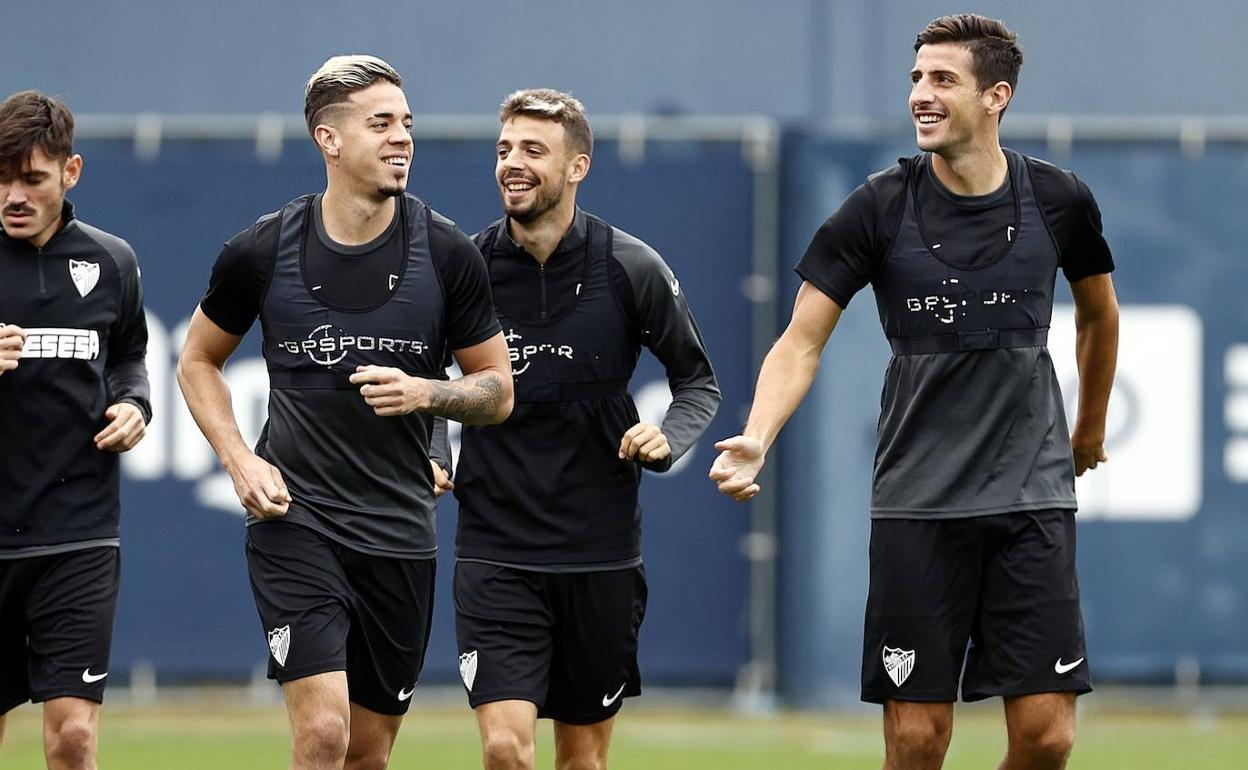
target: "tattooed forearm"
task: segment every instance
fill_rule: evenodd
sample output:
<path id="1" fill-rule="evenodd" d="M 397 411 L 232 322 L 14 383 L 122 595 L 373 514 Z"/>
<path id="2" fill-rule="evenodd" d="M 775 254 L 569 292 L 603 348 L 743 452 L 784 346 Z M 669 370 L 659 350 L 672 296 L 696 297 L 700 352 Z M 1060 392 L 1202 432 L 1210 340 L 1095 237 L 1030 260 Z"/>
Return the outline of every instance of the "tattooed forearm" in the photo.
<path id="1" fill-rule="evenodd" d="M 481 371 L 450 381 L 430 381 L 429 404 L 428 412 L 467 424 L 489 424 L 499 422 L 507 413 L 500 414 L 504 395 L 502 375 L 493 371 Z"/>

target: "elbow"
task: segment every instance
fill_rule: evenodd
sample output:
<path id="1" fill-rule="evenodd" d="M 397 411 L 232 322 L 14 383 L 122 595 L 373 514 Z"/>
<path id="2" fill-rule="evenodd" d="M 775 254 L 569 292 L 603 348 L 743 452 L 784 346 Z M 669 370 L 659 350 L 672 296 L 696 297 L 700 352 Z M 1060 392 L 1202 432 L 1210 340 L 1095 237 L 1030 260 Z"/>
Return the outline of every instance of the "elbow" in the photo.
<path id="1" fill-rule="evenodd" d="M 502 424 L 510 415 L 514 406 L 514 389 L 512 376 L 501 376 L 502 385 L 496 409 L 489 424 Z"/>

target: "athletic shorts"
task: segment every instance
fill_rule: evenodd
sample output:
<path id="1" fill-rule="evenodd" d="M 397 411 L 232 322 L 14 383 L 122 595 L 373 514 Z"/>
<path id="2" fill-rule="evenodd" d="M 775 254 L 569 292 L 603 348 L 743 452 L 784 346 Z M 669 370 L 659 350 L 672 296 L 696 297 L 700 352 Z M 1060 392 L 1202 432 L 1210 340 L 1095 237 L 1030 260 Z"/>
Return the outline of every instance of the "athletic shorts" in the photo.
<path id="1" fill-rule="evenodd" d="M 377 713 L 393 715 L 406 714 L 423 665 L 431 627 L 435 569 L 435 559 L 399 559 L 368 555 L 341 545 L 302 525 L 279 521 L 265 521 L 247 526 L 246 549 L 250 579 L 269 652 L 269 677 L 283 683 L 331 671 L 346 671 L 351 701 Z"/>
<path id="2" fill-rule="evenodd" d="M 647 589 L 643 567 L 584 573 L 553 573 L 532 571 L 462 560 L 455 567 L 454 590 L 460 671 L 472 708 L 499 700 L 528 700 L 538 705 L 538 716 L 570 724 L 594 724 L 613 717 L 621 708 L 623 698 L 641 694 L 641 679 L 637 661 L 638 635 L 646 607 Z"/>
<path id="3" fill-rule="evenodd" d="M 106 546 L 42 556 L 0 560 L 0 715 L 29 700 L 37 703 L 59 697 L 75 697 L 102 703 L 109 667 L 114 616 L 120 581 L 119 548 Z"/>
<path id="4" fill-rule="evenodd" d="M 861 698 L 878 704 L 888 700 L 953 702 L 961 679 L 963 701 L 1051 692 L 1087 693 L 1092 689 L 1086 652 L 1076 567 L 1076 534 L 1073 510 L 1044 510 L 959 519 L 927 520 L 873 519 L 870 544 L 870 586 L 866 612 Z"/>

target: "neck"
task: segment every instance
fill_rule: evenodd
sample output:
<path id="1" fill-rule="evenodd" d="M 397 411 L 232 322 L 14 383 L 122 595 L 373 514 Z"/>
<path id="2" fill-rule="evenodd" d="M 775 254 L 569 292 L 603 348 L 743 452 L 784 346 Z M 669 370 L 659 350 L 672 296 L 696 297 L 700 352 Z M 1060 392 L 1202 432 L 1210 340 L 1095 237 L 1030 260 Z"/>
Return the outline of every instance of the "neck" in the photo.
<path id="1" fill-rule="evenodd" d="M 995 135 L 990 141 L 968 147 L 959 152 L 941 154 L 933 152 L 932 167 L 938 179 L 951 193 L 967 196 L 987 195 L 1000 188 L 1008 175 L 1008 165 L 998 140 Z"/>
<path id="2" fill-rule="evenodd" d="M 321 200 L 322 223 L 326 233 L 333 241 L 345 245 L 358 245 L 370 242 L 381 235 L 389 225 L 395 214 L 396 197 L 384 197 L 366 196 L 348 191 L 331 180 Z"/>
<path id="3" fill-rule="evenodd" d="M 62 228 L 64 224 L 64 216 L 60 215 L 53 224 L 43 231 L 28 239 L 28 243 L 37 249 L 43 248 Z"/>
<path id="4" fill-rule="evenodd" d="M 519 244 L 540 264 L 544 264 L 553 253 L 572 226 L 575 214 L 575 202 L 566 198 L 560 204 L 532 222 L 525 223 L 509 218 L 507 224 L 509 234 Z"/>

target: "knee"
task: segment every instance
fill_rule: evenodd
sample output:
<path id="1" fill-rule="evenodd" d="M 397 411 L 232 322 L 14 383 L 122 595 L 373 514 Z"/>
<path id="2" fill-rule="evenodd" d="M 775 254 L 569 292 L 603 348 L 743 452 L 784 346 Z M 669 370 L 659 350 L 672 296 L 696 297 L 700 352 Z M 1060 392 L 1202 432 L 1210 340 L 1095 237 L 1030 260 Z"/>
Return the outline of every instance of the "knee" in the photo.
<path id="1" fill-rule="evenodd" d="M 46 738 L 49 763 L 60 767 L 75 768 L 92 766 L 96 740 L 96 731 L 94 721 L 87 718 L 70 717 L 49 729 Z"/>
<path id="2" fill-rule="evenodd" d="M 888 731 L 888 742 L 892 748 L 906 755 L 935 756 L 943 756 L 949 744 L 952 733 L 952 720 L 944 716 L 919 712 L 909 714 L 905 717 L 895 720 Z"/>
<path id="3" fill-rule="evenodd" d="M 1073 747 L 1075 735 L 1074 725 L 1059 719 L 1031 726 L 1017 732 L 1013 739 L 1019 752 L 1038 760 L 1042 760 L 1042 767 L 1062 767 L 1069 756 Z"/>
<path id="4" fill-rule="evenodd" d="M 321 713 L 304 720 L 295 730 L 295 748 L 298 755 L 305 758 L 313 758 L 319 761 L 330 761 L 341 764 L 346 756 L 349 739 L 349 729 L 347 721 L 340 715 L 335 713 Z"/>
<path id="5" fill-rule="evenodd" d="M 350 750 L 343 770 L 386 770 L 389 762 L 390 752 L 388 748 L 382 747 L 372 747 L 363 751 Z"/>
<path id="6" fill-rule="evenodd" d="M 495 730 L 483 737 L 483 757 L 486 770 L 519 770 L 533 767 L 534 745 L 514 732 L 506 730 Z"/>

